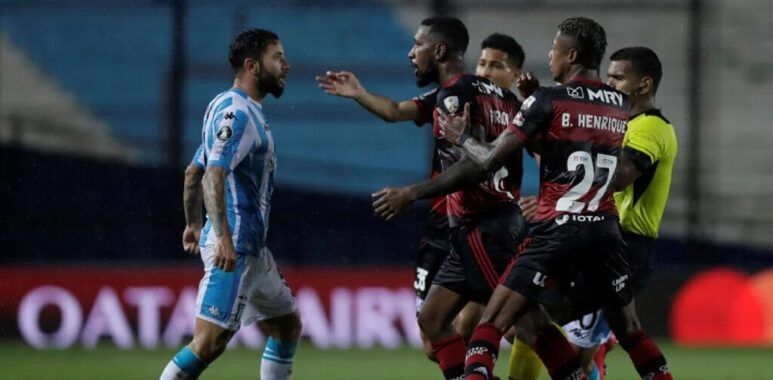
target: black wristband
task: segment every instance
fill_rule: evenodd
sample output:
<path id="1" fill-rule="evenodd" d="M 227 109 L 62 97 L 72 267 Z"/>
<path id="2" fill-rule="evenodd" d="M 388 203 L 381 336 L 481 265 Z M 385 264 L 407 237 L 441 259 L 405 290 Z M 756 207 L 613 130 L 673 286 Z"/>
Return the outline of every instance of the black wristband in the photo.
<path id="1" fill-rule="evenodd" d="M 463 145 L 467 139 L 468 139 L 471 137 L 469 133 L 470 132 L 464 132 L 460 135 L 458 145 Z"/>

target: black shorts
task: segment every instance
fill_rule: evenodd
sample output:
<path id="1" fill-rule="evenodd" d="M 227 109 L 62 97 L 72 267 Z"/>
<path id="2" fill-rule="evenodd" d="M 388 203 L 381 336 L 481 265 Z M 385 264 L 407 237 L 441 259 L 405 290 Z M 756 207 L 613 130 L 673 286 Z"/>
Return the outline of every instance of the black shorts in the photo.
<path id="1" fill-rule="evenodd" d="M 651 258 L 654 251 L 654 245 L 655 239 L 635 234 L 622 232 L 622 236 L 625 243 L 624 252 L 628 262 L 631 275 L 630 280 L 630 285 L 634 295 L 641 291 L 654 270 L 651 263 Z M 589 283 L 588 276 L 581 273 L 573 279 L 569 289 L 564 293 L 566 305 L 564 309 L 565 317 L 571 320 L 577 319 L 581 316 L 592 313 L 603 306 L 599 299 L 594 293 Z"/>
<path id="2" fill-rule="evenodd" d="M 483 304 L 487 303 L 502 274 L 511 260 L 516 254 L 518 245 L 525 234 L 524 223 L 520 208 L 515 203 L 507 203 L 491 211 L 476 216 L 451 228 L 451 239 L 452 251 L 441 267 L 433 283 L 463 295 L 467 300 Z"/>
<path id="3" fill-rule="evenodd" d="M 430 286 L 442 264 L 451 251 L 451 247 L 449 239 L 449 228 L 448 217 L 442 214 L 430 211 L 430 212 L 422 227 L 422 234 L 417 255 L 415 266 L 414 288 L 417 296 L 417 310 L 420 309 L 421 303 L 426 299 Z"/>
<path id="4" fill-rule="evenodd" d="M 586 285 L 582 287 L 583 295 L 591 295 L 596 306 L 589 311 L 594 311 L 603 305 L 620 307 L 628 304 L 633 298 L 629 264 L 625 254 L 625 243 L 622 238 L 616 217 L 605 216 L 603 220 L 591 221 L 587 218 L 579 219 L 584 221 L 565 221 L 560 225 L 554 221 L 540 223 L 532 228 L 517 257 L 510 266 L 502 282 L 505 286 L 520 293 L 531 300 L 545 303 L 545 297 L 546 289 L 556 290 L 572 299 L 571 293 L 581 291 L 572 284 L 583 280 Z"/>
<path id="5" fill-rule="evenodd" d="M 632 277 L 632 287 L 635 295 L 641 291 L 654 270 L 652 263 L 652 258 L 655 248 L 655 239 L 653 238 L 627 232 L 623 232 L 622 236 L 626 244 L 625 252 L 628 260 Z"/>

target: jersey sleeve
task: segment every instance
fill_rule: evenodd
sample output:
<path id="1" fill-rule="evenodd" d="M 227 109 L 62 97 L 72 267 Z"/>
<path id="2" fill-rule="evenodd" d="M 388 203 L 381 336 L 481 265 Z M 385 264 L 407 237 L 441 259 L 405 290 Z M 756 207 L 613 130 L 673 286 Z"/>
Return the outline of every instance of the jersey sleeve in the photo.
<path id="1" fill-rule="evenodd" d="M 662 158 L 664 154 L 664 146 L 662 137 L 659 134 L 660 128 L 656 125 L 644 125 L 635 129 L 630 129 L 627 133 L 625 140 L 625 148 L 634 150 L 640 152 L 648 157 L 651 163 L 656 162 Z M 651 121 L 646 119 L 643 121 L 649 124 Z"/>
<path id="2" fill-rule="evenodd" d="M 508 126 L 508 130 L 516 135 L 525 142 L 532 140 L 537 135 L 545 131 L 549 128 L 550 122 L 552 115 L 552 104 L 544 88 L 540 88 L 533 94 L 524 101 L 519 111 L 515 116 L 512 123 Z"/>
<path id="3" fill-rule="evenodd" d="M 195 166 L 201 169 L 205 169 L 206 167 L 206 158 L 204 144 L 202 144 L 204 143 L 200 144 L 196 151 L 190 164 L 191 165 Z"/>
<path id="4" fill-rule="evenodd" d="M 247 113 L 240 109 L 229 107 L 218 114 L 213 122 L 207 142 L 209 147 L 207 161 L 207 166 L 216 166 L 225 168 L 227 173 L 232 171 L 246 156 L 254 145 L 258 137 L 256 133 L 250 133 L 247 127 L 249 126 Z"/>
<path id="5" fill-rule="evenodd" d="M 424 124 L 433 122 L 433 115 L 438 93 L 438 89 L 436 88 L 415 97 L 412 100 L 418 108 L 419 114 L 419 118 L 413 121 L 418 127 Z"/>

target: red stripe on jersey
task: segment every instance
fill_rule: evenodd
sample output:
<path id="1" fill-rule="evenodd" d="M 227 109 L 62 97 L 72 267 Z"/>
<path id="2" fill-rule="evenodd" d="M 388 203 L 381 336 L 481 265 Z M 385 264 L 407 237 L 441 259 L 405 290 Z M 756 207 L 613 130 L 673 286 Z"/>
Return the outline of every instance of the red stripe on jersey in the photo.
<path id="1" fill-rule="evenodd" d="M 468 243 L 473 252 L 479 268 L 487 282 L 493 290 L 496 285 L 496 273 L 494 270 L 484 246 L 480 238 L 480 230 L 477 228 L 470 232 L 467 237 Z"/>
<path id="2" fill-rule="evenodd" d="M 533 237 L 525 237 L 519 245 L 517 249 L 517 254 L 511 259 L 506 268 L 499 278 L 499 283 L 503 284 L 506 279 L 521 256 L 526 250 L 529 245 L 533 240 Z"/>
<path id="3" fill-rule="evenodd" d="M 430 211 L 443 215 L 448 215 L 448 207 L 447 196 L 438 196 L 429 200 L 430 204 Z M 434 171 L 431 174 L 430 178 L 434 178 L 440 174 L 440 172 Z"/>

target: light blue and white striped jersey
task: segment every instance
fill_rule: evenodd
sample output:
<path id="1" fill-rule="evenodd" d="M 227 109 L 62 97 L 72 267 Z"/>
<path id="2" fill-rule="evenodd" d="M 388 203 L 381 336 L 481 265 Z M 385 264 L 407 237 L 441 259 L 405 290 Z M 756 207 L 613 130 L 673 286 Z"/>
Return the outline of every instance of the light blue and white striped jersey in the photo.
<path id="1" fill-rule="evenodd" d="M 203 170 L 206 168 L 206 163 L 205 148 L 203 143 L 199 145 L 199 146 L 194 154 L 194 155 L 190 164 L 198 167 Z"/>
<path id="2" fill-rule="evenodd" d="M 206 166 L 217 166 L 225 168 L 227 175 L 225 187 L 227 218 L 237 253 L 257 256 L 261 253 L 266 241 L 276 159 L 273 139 L 260 104 L 249 98 L 242 90 L 231 89 L 218 95 L 210 102 L 204 117 L 202 136 L 204 150 L 203 155 Z M 200 243 L 201 246 L 215 246 L 216 236 L 208 218 L 203 230 Z"/>

